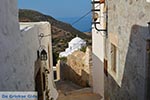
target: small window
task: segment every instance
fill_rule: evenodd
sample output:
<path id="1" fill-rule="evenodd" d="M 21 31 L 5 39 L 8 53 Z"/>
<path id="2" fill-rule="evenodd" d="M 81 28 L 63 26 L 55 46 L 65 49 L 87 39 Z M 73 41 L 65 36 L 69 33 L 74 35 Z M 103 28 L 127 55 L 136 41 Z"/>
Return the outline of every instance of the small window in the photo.
<path id="1" fill-rule="evenodd" d="M 54 80 L 57 80 L 57 72 L 55 71 L 53 71 L 54 76 Z"/>
<path id="2" fill-rule="evenodd" d="M 107 72 L 108 66 L 108 62 L 105 58 L 104 61 L 104 72 L 107 77 L 108 75 L 108 70 Z"/>
<path id="3" fill-rule="evenodd" d="M 116 50 L 117 50 L 115 45 L 111 44 L 111 69 L 115 74 L 116 72 L 116 60 L 117 62 L 116 57 Z"/>

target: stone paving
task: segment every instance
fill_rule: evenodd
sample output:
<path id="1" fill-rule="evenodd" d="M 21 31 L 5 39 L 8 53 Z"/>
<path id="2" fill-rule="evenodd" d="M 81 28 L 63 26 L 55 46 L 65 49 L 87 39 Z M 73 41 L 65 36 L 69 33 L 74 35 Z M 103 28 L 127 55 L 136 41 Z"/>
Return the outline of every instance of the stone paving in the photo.
<path id="1" fill-rule="evenodd" d="M 101 100 L 101 97 L 99 95 L 91 93 L 83 93 L 81 94 L 74 94 L 63 96 L 59 96 L 57 100 Z"/>
<path id="2" fill-rule="evenodd" d="M 59 94 L 59 96 L 57 100 L 101 100 L 101 96 L 97 94 L 92 93 L 92 89 L 87 87 L 88 88 L 83 88 L 79 86 L 68 81 L 63 81 L 56 83 L 56 84 Z"/>

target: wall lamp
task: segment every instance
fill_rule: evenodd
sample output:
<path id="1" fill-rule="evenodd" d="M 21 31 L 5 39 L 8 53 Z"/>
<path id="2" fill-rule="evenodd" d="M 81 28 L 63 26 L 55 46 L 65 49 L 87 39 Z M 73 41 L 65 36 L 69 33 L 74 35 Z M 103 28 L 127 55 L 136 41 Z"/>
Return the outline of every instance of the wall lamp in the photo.
<path id="1" fill-rule="evenodd" d="M 97 31 L 107 31 L 107 29 L 101 29 L 97 28 L 97 25 L 101 24 L 99 23 L 101 22 L 97 22 L 98 17 L 99 17 L 98 13 L 93 13 L 93 17 L 94 23 L 93 21 L 94 26 Z"/>
<path id="2" fill-rule="evenodd" d="M 42 61 L 46 61 L 48 59 L 47 54 L 47 53 L 44 49 L 41 51 L 40 58 Z"/>
<path id="3" fill-rule="evenodd" d="M 93 21 L 95 21 L 91 23 L 93 23 L 96 30 L 99 31 L 107 31 L 107 27 L 106 29 L 100 29 L 96 26 L 101 24 L 99 23 L 101 22 L 97 22 L 97 20 L 99 17 L 99 15 L 96 11 L 100 12 L 100 9 L 94 9 L 96 8 L 92 9 L 93 13 Z M 95 7 L 95 4 L 100 4 L 105 3 L 105 0 L 102 0 L 98 1 L 92 1 L 93 7 Z M 106 17 L 107 18 L 107 14 Z M 106 20 L 107 20 L 108 19 L 106 19 Z"/>

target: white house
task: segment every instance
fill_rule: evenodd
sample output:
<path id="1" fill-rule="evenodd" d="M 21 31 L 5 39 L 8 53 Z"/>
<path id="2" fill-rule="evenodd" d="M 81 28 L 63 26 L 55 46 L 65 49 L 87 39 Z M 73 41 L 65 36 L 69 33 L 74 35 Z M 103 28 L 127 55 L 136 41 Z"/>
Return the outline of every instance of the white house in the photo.
<path id="1" fill-rule="evenodd" d="M 0 62 L 0 91 L 32 91 L 42 90 L 44 91 L 40 91 L 43 96 L 43 98 L 39 100 L 45 100 L 44 97 L 46 98 L 50 98 L 54 100 L 56 100 L 56 99 L 58 95 L 57 91 L 54 86 L 53 81 L 53 73 L 51 70 L 48 74 L 46 72 L 52 69 L 52 56 L 51 35 L 51 27 L 49 23 L 48 22 L 26 23 L 20 23 L 20 30 L 19 28 L 18 15 L 17 0 L 1 0 L 0 7 L 0 12 L 1 16 L 0 19 L 0 53 L 1 57 Z M 38 52 L 40 47 L 42 47 L 39 45 L 45 46 L 44 50 L 45 50 L 47 55 L 45 56 L 48 58 L 44 61 L 38 59 L 43 56 L 40 52 L 40 57 Z M 45 35 L 50 34 L 46 37 L 41 38 L 39 37 L 42 32 L 44 36 Z M 40 64 L 36 63 L 39 62 Z M 38 70 L 41 69 L 40 71 Z"/>
<path id="2" fill-rule="evenodd" d="M 80 49 L 85 46 L 86 46 L 86 41 L 85 41 L 79 37 L 76 37 L 72 39 L 68 44 L 69 47 L 65 49 L 65 51 L 60 53 L 59 56 L 60 57 L 66 57 L 71 54 L 75 51 Z"/>
<path id="3" fill-rule="evenodd" d="M 102 0 L 92 0 L 93 7 L 92 11 L 93 11 L 92 34 L 92 55 L 93 55 L 92 59 L 93 65 L 92 69 L 93 85 L 93 92 L 101 95 L 103 100 L 150 100 L 150 51 L 150 11 L 149 13 L 150 7 L 150 3 L 148 3 L 149 0 L 136 1 L 130 0 L 132 1 Z"/>
<path id="4" fill-rule="evenodd" d="M 52 70 L 51 72 L 53 66 L 52 65 L 52 53 L 51 36 L 51 26 L 49 22 L 20 22 L 20 29 L 21 33 L 20 33 L 23 38 L 23 44 L 21 45 L 25 52 L 27 48 L 27 52 L 28 51 L 26 55 L 27 57 L 31 54 L 33 56 L 28 58 L 29 60 L 27 67 L 25 67 L 27 71 L 32 69 L 34 73 L 28 73 L 28 76 L 34 76 L 33 79 L 31 79 L 33 82 L 33 89 L 38 92 L 38 99 L 43 100 L 47 99 L 48 98 L 52 98 L 55 100 L 57 100 L 56 99 L 58 95 L 56 88 L 54 87 L 53 72 Z M 43 54 L 44 50 L 46 54 L 44 56 Z M 47 35 L 46 37 L 41 37 L 39 36 L 44 36 Z M 44 59 L 40 58 L 43 57 L 44 57 Z M 24 54 L 23 52 L 22 54 Z M 21 57 L 20 59 L 22 59 Z M 32 65 L 33 64 L 35 65 Z"/>

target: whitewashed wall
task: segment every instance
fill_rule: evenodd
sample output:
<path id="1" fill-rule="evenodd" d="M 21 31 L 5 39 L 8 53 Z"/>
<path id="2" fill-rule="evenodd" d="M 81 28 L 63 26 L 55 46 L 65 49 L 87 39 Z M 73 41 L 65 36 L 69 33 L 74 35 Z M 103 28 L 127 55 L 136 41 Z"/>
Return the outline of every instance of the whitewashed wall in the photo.
<path id="1" fill-rule="evenodd" d="M 93 85 L 93 92 L 96 93 L 100 94 L 102 96 L 102 100 L 104 100 L 104 65 L 105 49 L 105 43 L 106 33 L 104 31 L 100 31 L 96 30 L 95 26 L 93 24 L 92 26 L 92 53 L 93 57 L 92 55 L 93 65 L 92 69 Z M 105 18 L 104 11 L 104 4 L 96 3 L 94 7 L 92 8 L 97 9 L 102 9 L 99 11 L 95 11 L 95 13 L 97 13 L 99 17 L 98 16 L 97 22 L 101 22 L 101 24 L 98 24 L 96 25 L 98 29 L 102 29 L 102 30 L 106 28 L 105 21 L 104 23 Z M 93 0 L 96 1 L 100 1 L 98 0 Z"/>
<path id="2" fill-rule="evenodd" d="M 28 23 L 25 25 L 30 26 L 31 26 L 29 30 L 24 31 L 20 32 L 18 20 L 17 0 L 1 0 L 0 3 L 0 58 L 0 91 L 34 91 L 35 89 L 34 76 L 34 70 L 35 62 L 37 59 L 37 50 L 39 49 L 39 45 L 38 34 L 41 33 L 50 34 L 51 32 L 50 25 L 48 22 L 32 23 Z M 58 95 L 56 90 L 54 87 L 52 81 L 51 84 L 51 91 L 52 97 L 56 99 L 57 95 Z M 48 46 L 47 44 L 51 45 L 51 37 L 49 37 L 49 38 L 46 45 Z M 51 63 L 52 61 L 52 55 L 51 58 Z"/>
<path id="3" fill-rule="evenodd" d="M 21 62 L 20 57 L 21 51 L 19 51 L 20 47 L 22 43 L 21 36 L 19 32 L 19 26 L 17 16 L 18 11 L 17 8 L 17 1 L 15 0 L 1 0 L 0 7 L 0 58 L 0 90 L 20 90 L 23 88 L 27 87 L 31 89 L 33 89 L 33 82 L 28 82 L 28 84 L 24 84 L 22 81 L 24 80 L 22 79 L 29 79 L 27 78 L 23 78 L 25 73 L 22 73 L 21 70 L 22 70 L 24 66 L 22 64 L 23 60 L 23 58 Z M 22 51 L 23 53 L 23 50 Z"/>

